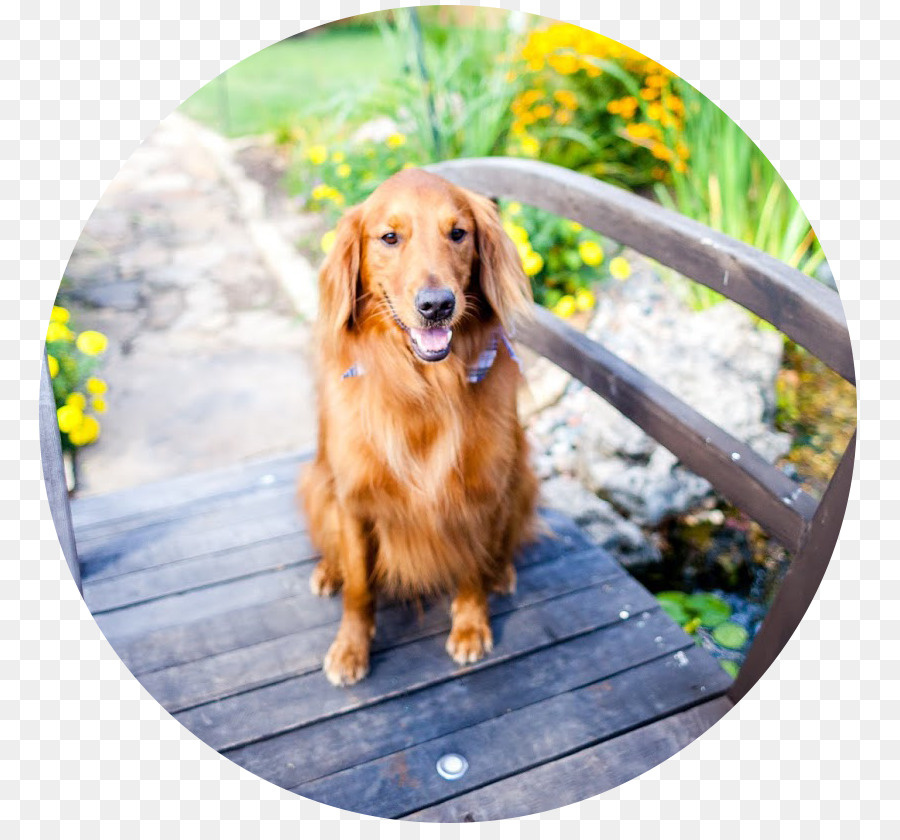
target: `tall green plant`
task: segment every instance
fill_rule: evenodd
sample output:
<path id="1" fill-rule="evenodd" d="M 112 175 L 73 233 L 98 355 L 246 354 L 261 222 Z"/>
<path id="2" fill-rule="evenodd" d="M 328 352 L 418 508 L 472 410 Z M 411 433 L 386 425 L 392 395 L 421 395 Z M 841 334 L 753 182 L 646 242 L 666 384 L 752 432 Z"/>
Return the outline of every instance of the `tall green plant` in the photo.
<path id="1" fill-rule="evenodd" d="M 666 206 L 755 247 L 812 276 L 824 259 L 824 255 L 807 218 L 775 168 L 747 135 L 720 109 L 700 93 L 681 81 L 681 97 L 685 104 L 686 118 L 679 138 L 691 151 L 685 171 L 671 170 L 671 184 L 656 184 L 655 191 L 658 199 Z M 703 306 L 720 299 L 715 293 L 699 288 L 695 292 L 695 304 Z"/>
<path id="2" fill-rule="evenodd" d="M 490 155 L 502 151 L 512 120 L 510 107 L 517 90 L 515 80 L 510 77 L 511 60 L 518 47 L 509 29 L 473 26 L 462 34 L 441 32 L 418 27 L 415 8 L 396 12 L 392 21 L 378 20 L 386 52 L 400 58 L 399 72 L 360 103 L 360 108 L 371 116 L 387 116 L 399 122 L 412 144 L 420 149 L 429 160 Z"/>

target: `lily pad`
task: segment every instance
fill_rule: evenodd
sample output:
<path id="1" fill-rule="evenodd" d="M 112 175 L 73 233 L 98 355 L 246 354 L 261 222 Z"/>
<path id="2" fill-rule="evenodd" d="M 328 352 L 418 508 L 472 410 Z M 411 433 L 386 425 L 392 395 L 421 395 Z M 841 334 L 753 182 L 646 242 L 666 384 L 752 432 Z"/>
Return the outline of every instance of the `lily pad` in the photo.
<path id="1" fill-rule="evenodd" d="M 672 602 L 684 605 L 688 598 L 686 593 L 679 591 L 662 591 L 656 594 L 656 598 L 661 602 Z"/>
<path id="2" fill-rule="evenodd" d="M 688 621 L 690 617 L 688 613 L 681 604 L 671 601 L 660 599 L 659 603 L 661 607 L 673 621 L 680 625 L 684 625 Z"/>
<path id="3" fill-rule="evenodd" d="M 720 660 L 720 665 L 732 678 L 736 678 L 739 670 L 738 663 L 732 660 Z"/>
<path id="4" fill-rule="evenodd" d="M 740 649 L 745 645 L 749 637 L 747 631 L 741 626 L 731 622 L 726 622 L 716 626 L 712 633 L 714 640 L 723 647 L 730 649 Z"/>

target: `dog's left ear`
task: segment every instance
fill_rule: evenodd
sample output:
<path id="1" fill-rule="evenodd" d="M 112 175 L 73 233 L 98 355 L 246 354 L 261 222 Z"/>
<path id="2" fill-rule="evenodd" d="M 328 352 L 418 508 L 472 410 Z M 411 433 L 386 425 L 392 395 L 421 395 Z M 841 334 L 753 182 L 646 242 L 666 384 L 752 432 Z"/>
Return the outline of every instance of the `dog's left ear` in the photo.
<path id="1" fill-rule="evenodd" d="M 511 333 L 515 320 L 531 317 L 532 291 L 530 283 L 523 270 L 519 253 L 515 245 L 503 228 L 496 205 L 490 200 L 478 194 L 466 191 L 475 220 L 479 278 L 483 293 L 506 331 Z"/>

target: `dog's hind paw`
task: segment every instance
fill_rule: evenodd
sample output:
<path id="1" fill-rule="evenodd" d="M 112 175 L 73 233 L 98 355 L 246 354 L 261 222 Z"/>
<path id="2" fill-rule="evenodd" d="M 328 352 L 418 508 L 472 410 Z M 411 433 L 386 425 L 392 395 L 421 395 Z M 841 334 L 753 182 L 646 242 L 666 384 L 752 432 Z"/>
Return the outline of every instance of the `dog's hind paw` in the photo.
<path id="1" fill-rule="evenodd" d="M 329 562 L 323 559 L 316 566 L 311 575 L 309 583 L 311 592 L 320 597 L 331 597 L 339 591 L 342 585 L 342 579 L 340 575 Z"/>

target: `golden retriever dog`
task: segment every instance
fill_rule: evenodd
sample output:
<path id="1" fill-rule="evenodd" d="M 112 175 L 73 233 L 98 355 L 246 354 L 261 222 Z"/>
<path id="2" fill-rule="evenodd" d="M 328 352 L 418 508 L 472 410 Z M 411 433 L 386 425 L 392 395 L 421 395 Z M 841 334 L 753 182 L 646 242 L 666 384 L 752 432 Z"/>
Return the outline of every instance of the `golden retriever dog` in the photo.
<path id="1" fill-rule="evenodd" d="M 374 635 L 376 591 L 406 598 L 452 592 L 452 627 L 445 647 L 457 664 L 476 662 L 493 648 L 487 597 L 492 590 L 511 591 L 515 583 L 513 557 L 518 547 L 533 537 L 537 483 L 529 465 L 526 440 L 517 416 L 516 394 L 521 372 L 509 339 L 514 321 L 530 312 L 531 291 L 516 248 L 504 231 L 493 202 L 425 171 L 407 168 L 386 180 L 365 202 L 347 211 L 337 226 L 335 243 L 320 271 L 320 312 L 317 326 L 319 422 L 317 455 L 301 477 L 300 490 L 313 541 L 323 554 L 311 577 L 311 589 L 322 596 L 342 590 L 344 615 L 324 662 L 325 675 L 335 685 L 351 685 L 367 674 L 371 640 Z"/>

